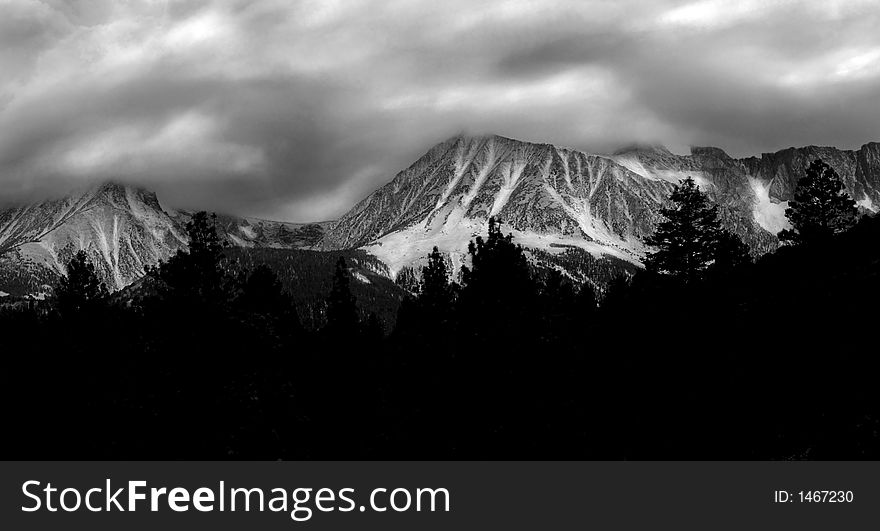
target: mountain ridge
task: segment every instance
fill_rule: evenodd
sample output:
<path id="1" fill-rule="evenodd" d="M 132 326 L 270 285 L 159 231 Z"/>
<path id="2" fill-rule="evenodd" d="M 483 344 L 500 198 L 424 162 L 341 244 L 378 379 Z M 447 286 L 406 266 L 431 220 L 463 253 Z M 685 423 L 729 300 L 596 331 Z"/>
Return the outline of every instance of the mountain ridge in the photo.
<path id="1" fill-rule="evenodd" d="M 288 223 L 249 217 L 218 215 L 216 223 L 221 238 L 231 246 L 327 250 L 362 248 L 386 264 L 392 277 L 405 268 L 419 265 L 435 245 L 447 256 L 456 272 L 467 259 L 467 243 L 485 232 L 489 217 L 495 217 L 531 253 L 534 260 L 544 262 L 571 250 L 590 254 L 596 260 L 615 258 L 638 266 L 647 250 L 643 240 L 654 231 L 661 207 L 676 183 L 691 176 L 718 205 L 723 225 L 743 238 L 758 255 L 776 247 L 776 233 L 787 226 L 784 210 L 797 182 L 813 159 L 822 158 L 840 174 L 845 186 L 864 212 L 876 212 L 880 203 L 880 142 L 867 142 L 854 151 L 825 146 L 805 146 L 736 159 L 717 146 L 692 146 L 688 155 L 675 154 L 660 144 L 635 144 L 608 154 L 595 154 L 551 144 L 517 140 L 499 135 L 457 135 L 438 143 L 335 221 L 312 223 Z M 146 265 L 154 265 L 186 246 L 185 224 L 193 211 L 164 208 L 154 191 L 110 181 L 63 197 L 0 211 L 0 291 L 10 292 L 8 278 L 36 279 L 28 289 L 39 291 L 64 271 L 64 264 L 78 250 L 87 250 L 109 287 L 118 290 L 141 276 Z M 559 268 L 565 259 L 548 265 Z"/>
<path id="2" fill-rule="evenodd" d="M 123 288 L 143 276 L 146 267 L 155 265 L 187 246 L 185 225 L 193 213 L 188 210 L 165 209 L 154 192 L 139 187 L 108 181 L 73 193 L 63 198 L 48 200 L 0 211 L 0 290 L 7 294 L 38 293 L 48 292 L 52 279 L 64 274 L 66 264 L 77 251 L 84 250 L 89 254 L 102 280 L 113 290 Z M 313 248 L 321 240 L 326 224 L 300 224 L 218 215 L 216 222 L 219 236 L 230 245 L 246 247 Z M 26 282 L 29 275 L 35 282 Z"/>
<path id="3" fill-rule="evenodd" d="M 594 154 L 571 148 L 492 135 L 456 135 L 431 147 L 426 153 L 344 214 L 325 235 L 324 248 L 361 247 L 378 256 L 396 272 L 426 255 L 435 245 L 455 261 L 466 258 L 467 240 L 484 231 L 489 217 L 497 217 L 524 246 L 551 251 L 574 246 L 598 256 L 609 255 L 639 264 L 645 252 L 644 238 L 653 232 L 662 205 L 674 185 L 687 176 L 693 178 L 719 206 L 720 217 L 727 228 L 740 235 L 759 254 L 775 248 L 777 232 L 788 225 L 783 212 L 798 179 L 812 158 L 824 158 L 840 173 L 849 191 L 865 210 L 874 212 L 880 201 L 880 144 L 870 141 L 857 150 L 815 147 L 791 148 L 755 157 L 735 158 L 719 147 L 693 146 L 689 155 L 676 155 L 661 145 L 635 145 L 607 154 Z"/>

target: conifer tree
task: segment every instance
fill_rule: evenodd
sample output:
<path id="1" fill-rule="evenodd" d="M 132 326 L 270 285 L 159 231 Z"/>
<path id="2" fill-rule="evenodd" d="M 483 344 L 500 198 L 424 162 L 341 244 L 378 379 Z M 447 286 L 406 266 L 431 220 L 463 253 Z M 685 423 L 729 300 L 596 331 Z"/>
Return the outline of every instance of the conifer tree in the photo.
<path id="1" fill-rule="evenodd" d="M 422 268 L 422 279 L 419 300 L 422 307 L 437 317 L 449 310 L 452 304 L 452 287 L 449 281 L 448 271 L 444 257 L 435 245 L 432 252 L 428 257 L 428 264 Z"/>
<path id="2" fill-rule="evenodd" d="M 590 318 L 595 314 L 598 307 L 597 297 L 595 291 L 591 285 L 587 283 L 581 284 L 581 286 L 576 295 L 574 303 L 577 314 L 579 318 Z"/>
<path id="3" fill-rule="evenodd" d="M 92 309 L 107 296 L 108 292 L 107 288 L 100 280 L 93 265 L 89 259 L 88 254 L 83 250 L 79 250 L 68 263 L 66 275 L 59 280 L 55 293 L 57 307 L 62 314 L 71 315 L 86 310 Z"/>
<path id="4" fill-rule="evenodd" d="M 543 296 L 557 303 L 562 303 L 564 298 L 566 303 L 570 302 L 574 295 L 571 284 L 564 276 L 559 269 L 551 269 L 547 272 L 543 283 L 542 292 Z"/>
<path id="5" fill-rule="evenodd" d="M 727 272 L 752 262 L 749 246 L 736 234 L 730 231 L 722 229 L 719 233 L 716 245 L 715 258 L 711 268 L 717 272 Z"/>
<path id="6" fill-rule="evenodd" d="M 600 309 L 606 313 L 615 313 L 626 307 L 628 299 L 631 293 L 631 284 L 633 279 L 625 275 L 618 275 L 611 280 L 605 289 L 600 304 Z"/>
<path id="7" fill-rule="evenodd" d="M 239 302 L 246 311 L 259 314 L 279 316 L 290 312 L 292 303 L 289 296 L 283 292 L 282 287 L 276 275 L 271 268 L 264 264 L 259 264 L 251 272 L 242 286 L 242 292 L 239 298 Z"/>
<path id="8" fill-rule="evenodd" d="M 370 312 L 362 326 L 363 330 L 362 331 L 363 338 L 366 344 L 375 345 L 383 339 L 384 335 L 384 327 L 382 321 L 375 312 Z"/>
<path id="9" fill-rule="evenodd" d="M 395 284 L 396 284 L 405 290 L 412 293 L 417 293 L 421 291 L 420 282 L 411 266 L 404 266 L 397 274 L 395 278 Z"/>
<path id="10" fill-rule="evenodd" d="M 327 303 L 327 320 L 326 331 L 343 334 L 357 332 L 359 321 L 355 299 L 351 292 L 350 285 L 350 275 L 344 258 L 340 257 L 337 261 L 331 291 Z"/>
<path id="11" fill-rule="evenodd" d="M 471 267 L 462 266 L 462 287 L 459 299 L 459 305 L 464 313 L 463 320 L 472 324 L 481 321 L 489 329 L 497 328 L 514 329 L 521 325 L 527 317 L 535 312 L 538 293 L 538 286 L 532 277 L 527 258 L 521 246 L 513 243 L 512 234 L 502 235 L 501 224 L 490 217 L 487 238 L 478 237 L 470 243 L 468 251 L 471 259 Z"/>
<path id="12" fill-rule="evenodd" d="M 276 346 L 297 337 L 301 337 L 303 329 L 291 296 L 283 290 L 281 283 L 273 270 L 267 264 L 258 264 L 241 284 L 240 294 L 235 301 L 237 307 L 241 312 L 238 318 L 243 322 L 248 323 L 263 330 L 263 334 L 274 341 Z"/>
<path id="13" fill-rule="evenodd" d="M 858 212 L 855 202 L 845 191 L 843 183 L 835 170 L 822 161 L 817 159 L 810 164 L 804 177 L 799 180 L 792 200 L 784 213 L 792 225 L 792 229 L 785 229 L 778 234 L 780 240 L 794 244 L 812 244 L 826 241 L 835 235 L 844 232 L 853 226 L 857 219 Z"/>
<path id="14" fill-rule="evenodd" d="M 464 284 L 471 286 L 475 285 L 493 290 L 498 289 L 497 295 L 503 295 L 504 291 L 500 288 L 514 289 L 530 282 L 530 274 L 527 260 L 521 246 L 513 243 L 513 238 L 511 234 L 503 235 L 501 229 L 501 223 L 491 217 L 488 224 L 488 234 L 485 240 L 479 236 L 468 244 L 468 252 L 471 258 L 471 267 L 462 266 L 462 279 Z"/>
<path id="15" fill-rule="evenodd" d="M 223 256 L 221 243 L 216 231 L 216 215 L 208 216 L 207 212 L 201 211 L 194 214 L 186 226 L 186 231 L 189 238 L 188 250 L 180 250 L 167 261 L 154 268 L 146 270 L 148 274 L 160 280 L 166 295 L 198 301 L 220 303 L 226 300 L 227 279 L 220 265 Z"/>
<path id="16" fill-rule="evenodd" d="M 657 249 L 648 255 L 645 262 L 646 270 L 672 277 L 685 282 L 690 282 L 700 278 L 715 259 L 721 228 L 716 205 L 699 188 L 693 179 L 689 177 L 676 186 L 670 196 L 670 204 L 659 211 L 663 217 L 654 234 L 646 240 L 647 244 Z"/>
<path id="17" fill-rule="evenodd" d="M 577 295 L 574 284 L 557 269 L 550 269 L 545 276 L 541 291 L 541 310 L 540 315 L 542 319 L 545 332 L 552 338 L 557 339 L 572 330 L 571 321 L 577 317 Z"/>
<path id="18" fill-rule="evenodd" d="M 195 212 L 185 226 L 189 239 L 189 254 L 215 262 L 219 260 L 222 256 L 222 245 L 216 231 L 216 214 L 208 215 L 205 211 Z"/>

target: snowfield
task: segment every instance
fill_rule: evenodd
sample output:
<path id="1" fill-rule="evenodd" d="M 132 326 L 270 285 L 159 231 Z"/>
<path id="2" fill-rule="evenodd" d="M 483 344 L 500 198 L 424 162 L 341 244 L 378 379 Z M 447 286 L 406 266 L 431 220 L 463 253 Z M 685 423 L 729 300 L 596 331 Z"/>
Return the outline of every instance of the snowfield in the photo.
<path id="1" fill-rule="evenodd" d="M 792 228 L 785 215 L 785 211 L 788 205 L 788 201 L 780 202 L 775 202 L 770 199 L 769 194 L 770 182 L 765 183 L 755 178 L 749 178 L 749 183 L 755 193 L 756 199 L 753 212 L 754 218 L 759 225 L 765 230 L 773 234 L 778 234 L 781 230 Z"/>

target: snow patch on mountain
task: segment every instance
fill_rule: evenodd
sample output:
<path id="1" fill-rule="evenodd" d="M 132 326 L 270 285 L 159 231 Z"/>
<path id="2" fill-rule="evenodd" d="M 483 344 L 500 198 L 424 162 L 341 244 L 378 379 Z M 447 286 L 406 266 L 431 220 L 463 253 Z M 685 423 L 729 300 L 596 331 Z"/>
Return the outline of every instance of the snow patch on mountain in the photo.
<path id="1" fill-rule="evenodd" d="M 447 219 L 453 219 L 454 223 L 433 223 L 428 219 L 408 228 L 390 233 L 362 248 L 388 265 L 390 276 L 394 277 L 405 267 L 418 262 L 432 252 L 435 246 L 440 252 L 449 256 L 458 269 L 465 262 L 469 243 L 479 236 L 486 236 L 488 229 L 488 222 L 469 218 L 464 218 L 457 212 Z M 513 242 L 527 248 L 539 249 L 555 254 L 564 252 L 567 248 L 574 247 L 584 249 L 597 258 L 607 254 L 640 265 L 641 261 L 635 253 L 624 244 L 619 244 L 614 242 L 602 243 L 559 234 L 544 234 L 531 231 L 522 231 L 502 225 L 502 231 L 513 236 Z M 444 217 L 438 216 L 432 220 Z"/>
<path id="2" fill-rule="evenodd" d="M 677 185 L 683 180 L 687 178 L 693 179 L 698 186 L 705 191 L 711 188 L 713 184 L 709 178 L 702 171 L 696 170 L 687 170 L 653 167 L 649 168 L 640 160 L 636 154 L 630 153 L 615 154 L 606 157 L 632 172 L 647 179 L 655 181 L 662 181 Z"/>
<path id="3" fill-rule="evenodd" d="M 460 255 L 466 253 L 468 242 L 487 230 L 483 223 L 470 219 L 463 219 L 459 208 L 456 216 L 436 216 L 425 219 L 415 225 L 390 233 L 363 247 L 368 252 L 378 258 L 388 266 L 390 274 L 393 278 L 404 267 L 431 253 L 435 245 L 443 253 Z M 444 223 L 450 217 L 454 218 L 451 224 Z"/>
<path id="4" fill-rule="evenodd" d="M 792 228 L 785 214 L 785 211 L 788 205 L 788 201 L 780 202 L 776 202 L 772 201 L 769 194 L 771 183 L 765 183 L 758 179 L 754 178 L 749 178 L 749 183 L 754 193 L 756 198 L 753 211 L 755 221 L 765 230 L 775 235 L 782 230 Z"/>
<path id="5" fill-rule="evenodd" d="M 879 210 L 877 208 L 874 204 L 872 199 L 865 193 L 863 198 L 855 202 L 857 206 L 865 209 L 875 213 Z"/>
<path id="6" fill-rule="evenodd" d="M 253 228 L 249 226 L 241 225 L 238 230 L 246 237 L 251 240 L 255 238 L 256 238 L 256 234 L 253 229 Z"/>
<path id="7" fill-rule="evenodd" d="M 626 168 L 634 173 L 650 179 L 657 179 L 642 163 L 634 153 L 620 153 L 620 154 L 608 155 L 607 158 Z"/>
<path id="8" fill-rule="evenodd" d="M 504 207 L 507 203 L 511 195 L 515 189 L 526 166 L 526 161 L 519 160 L 510 162 L 505 164 L 506 171 L 502 171 L 503 178 L 503 182 L 495 197 L 490 213 L 491 216 L 496 216 Z"/>

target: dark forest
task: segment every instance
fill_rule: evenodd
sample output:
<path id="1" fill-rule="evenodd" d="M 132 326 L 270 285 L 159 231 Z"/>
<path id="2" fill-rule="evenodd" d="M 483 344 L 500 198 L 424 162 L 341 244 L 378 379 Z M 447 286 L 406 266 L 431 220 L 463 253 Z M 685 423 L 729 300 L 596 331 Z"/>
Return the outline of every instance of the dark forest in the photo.
<path id="1" fill-rule="evenodd" d="M 73 257 L 51 300 L 3 305 L 0 316 L 3 357 L 4 457 L 16 459 L 880 459 L 880 404 L 875 301 L 880 297 L 880 218 L 860 215 L 832 169 L 816 160 L 801 180 L 787 214 L 793 228 L 780 234 L 777 250 L 756 258 L 737 236 L 721 228 L 716 207 L 689 179 L 677 186 L 649 243 L 654 249 L 638 272 L 587 263 L 604 282 L 580 283 L 556 269 L 536 269 L 501 221 L 490 220 L 488 233 L 470 243 L 468 267 L 456 272 L 436 249 L 421 272 L 407 271 L 397 283 L 375 273 L 379 265 L 363 251 L 317 252 L 223 248 L 209 214 L 200 212 L 188 223 L 189 249 L 148 270 L 141 281 L 120 292 L 108 293 L 84 253 Z M 370 284 L 352 281 L 353 273 L 369 275 Z"/>

